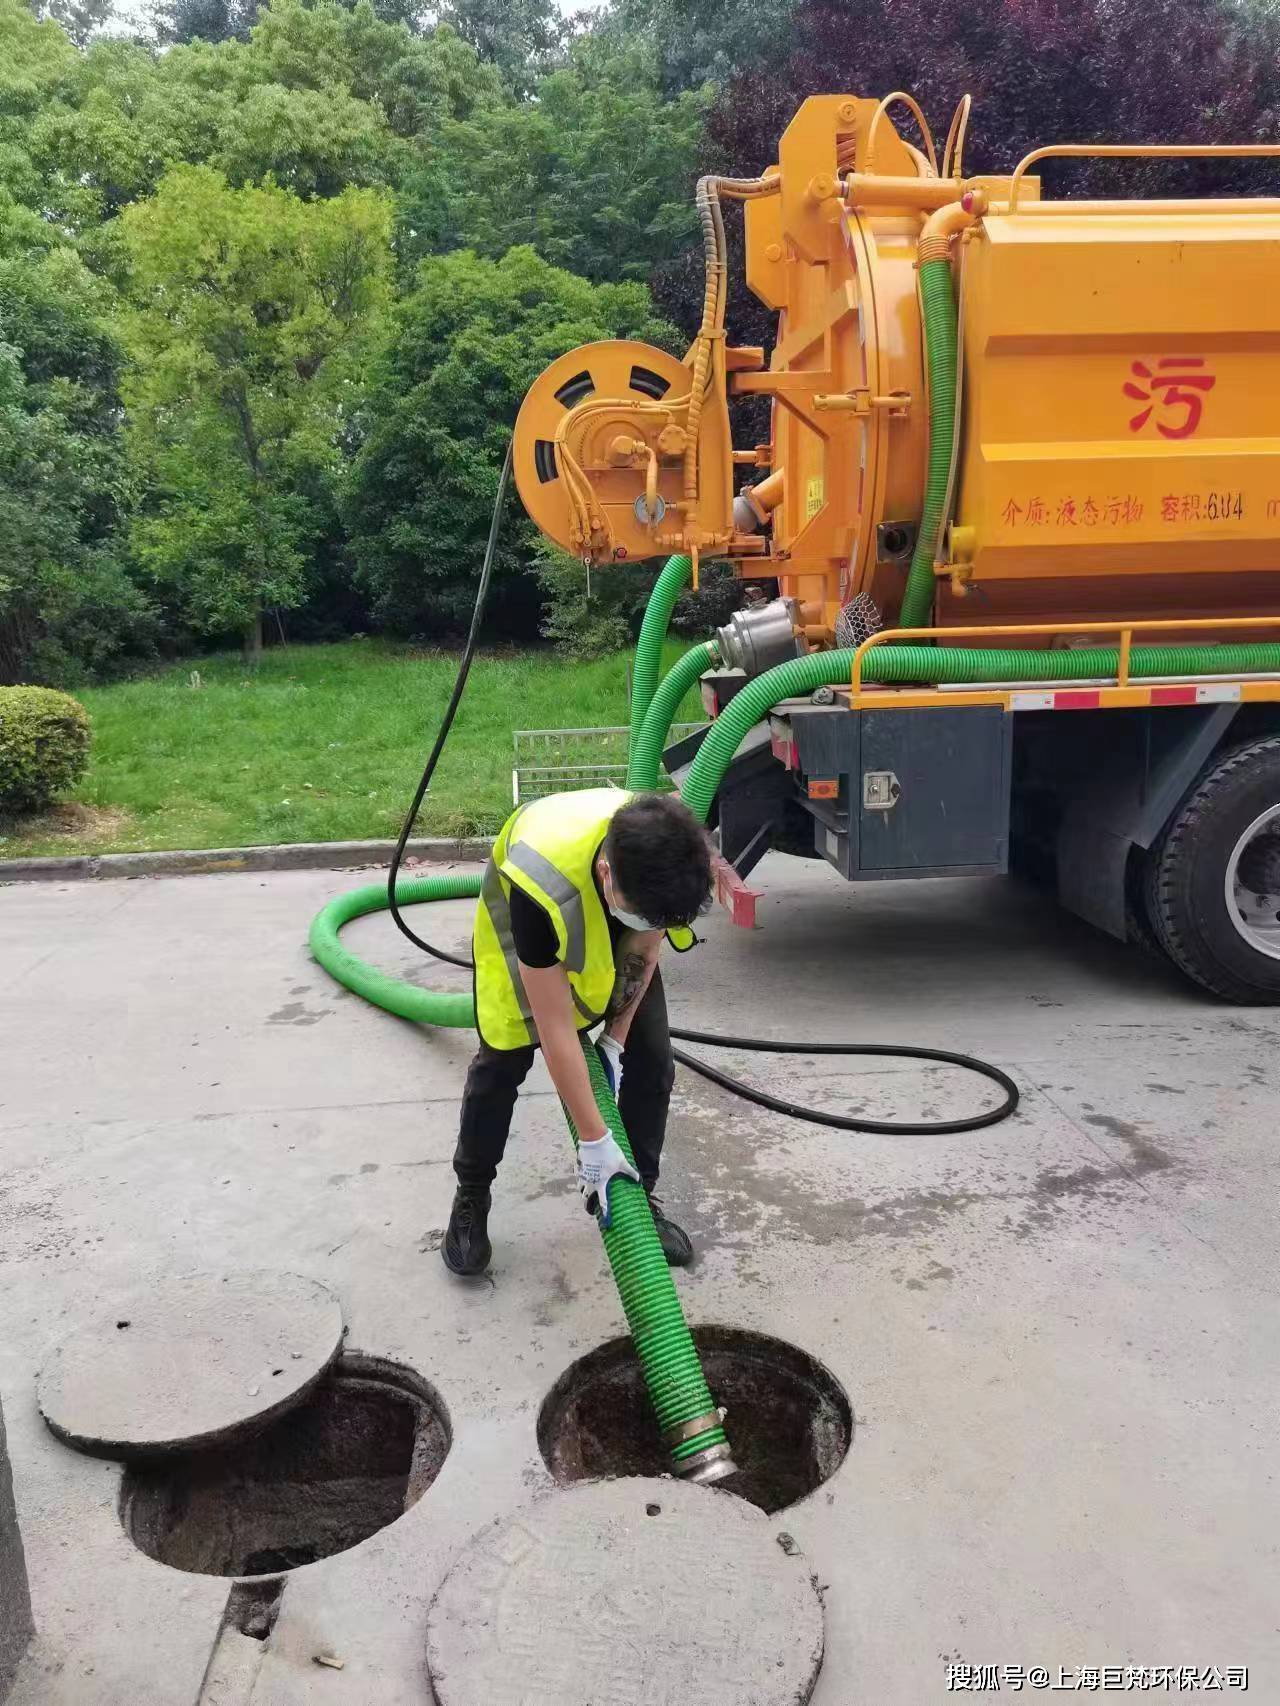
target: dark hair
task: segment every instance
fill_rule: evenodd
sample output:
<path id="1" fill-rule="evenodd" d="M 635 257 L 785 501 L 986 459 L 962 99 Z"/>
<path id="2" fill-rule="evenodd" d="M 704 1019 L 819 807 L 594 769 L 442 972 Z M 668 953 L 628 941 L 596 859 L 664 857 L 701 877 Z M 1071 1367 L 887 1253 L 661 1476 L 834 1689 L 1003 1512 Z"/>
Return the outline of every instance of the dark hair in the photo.
<path id="1" fill-rule="evenodd" d="M 628 907 L 658 925 L 688 925 L 708 906 L 712 888 L 710 850 L 704 828 L 680 798 L 645 791 L 623 805 L 613 816 L 603 848 L 620 896 Z"/>

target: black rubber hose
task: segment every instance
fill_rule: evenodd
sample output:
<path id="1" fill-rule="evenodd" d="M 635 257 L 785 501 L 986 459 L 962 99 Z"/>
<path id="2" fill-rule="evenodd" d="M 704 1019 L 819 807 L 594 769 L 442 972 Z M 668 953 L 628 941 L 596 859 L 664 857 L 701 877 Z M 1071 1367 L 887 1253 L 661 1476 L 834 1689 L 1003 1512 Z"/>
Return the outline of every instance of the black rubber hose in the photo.
<path id="1" fill-rule="evenodd" d="M 420 780 L 390 863 L 387 888 L 389 909 L 399 930 L 412 943 L 436 959 L 470 970 L 473 964 L 470 958 L 457 955 L 436 947 L 417 935 L 404 920 L 397 905 L 395 893 L 398 875 L 405 849 L 449 734 L 468 679 L 486 606 L 504 504 L 512 466 L 513 440 L 509 440 L 501 471 L 487 543 L 469 631 L 451 697 Z"/>
<path id="2" fill-rule="evenodd" d="M 722 1035 L 670 1027 L 671 1038 L 710 1046 L 782 1054 L 895 1057 L 938 1062 L 974 1072 L 998 1084 L 1006 1092 L 1004 1101 L 991 1110 L 960 1120 L 911 1123 L 857 1119 L 812 1108 L 762 1092 L 680 1049 L 672 1050 L 676 1061 L 733 1094 L 776 1113 L 840 1130 L 887 1135 L 945 1135 L 982 1129 L 1008 1117 L 1018 1108 L 1019 1088 L 1010 1076 L 992 1064 L 964 1054 L 906 1045 L 800 1042 Z"/>

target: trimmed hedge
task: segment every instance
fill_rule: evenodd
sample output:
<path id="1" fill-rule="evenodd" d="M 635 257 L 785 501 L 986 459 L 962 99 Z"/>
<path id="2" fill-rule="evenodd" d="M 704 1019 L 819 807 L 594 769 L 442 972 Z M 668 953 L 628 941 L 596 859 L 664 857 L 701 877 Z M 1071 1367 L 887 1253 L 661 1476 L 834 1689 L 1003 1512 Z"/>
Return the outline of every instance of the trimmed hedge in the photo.
<path id="1" fill-rule="evenodd" d="M 32 686 L 0 686 L 0 812 L 17 813 L 37 810 L 74 785 L 85 771 L 91 739 L 89 716 L 76 699 L 55 690 Z"/>

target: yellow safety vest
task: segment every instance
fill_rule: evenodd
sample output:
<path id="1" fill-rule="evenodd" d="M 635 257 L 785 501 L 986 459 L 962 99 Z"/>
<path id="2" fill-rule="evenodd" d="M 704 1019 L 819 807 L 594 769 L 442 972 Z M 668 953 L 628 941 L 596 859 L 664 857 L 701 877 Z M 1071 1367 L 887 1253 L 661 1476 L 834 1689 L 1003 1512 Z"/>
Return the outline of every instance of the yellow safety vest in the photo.
<path id="1" fill-rule="evenodd" d="M 509 1051 L 539 1040 L 518 967 L 511 925 L 509 898 L 512 884 L 520 888 L 547 913 L 556 934 L 559 961 L 566 968 L 579 1030 L 588 1028 L 603 1017 L 614 988 L 616 972 L 607 914 L 595 884 L 594 865 L 614 814 L 633 795 L 616 788 L 598 788 L 551 796 L 516 809 L 499 834 L 486 868 L 473 929 L 477 1029 L 488 1046 Z M 666 932 L 678 952 L 694 945 L 693 931 L 683 927 Z"/>

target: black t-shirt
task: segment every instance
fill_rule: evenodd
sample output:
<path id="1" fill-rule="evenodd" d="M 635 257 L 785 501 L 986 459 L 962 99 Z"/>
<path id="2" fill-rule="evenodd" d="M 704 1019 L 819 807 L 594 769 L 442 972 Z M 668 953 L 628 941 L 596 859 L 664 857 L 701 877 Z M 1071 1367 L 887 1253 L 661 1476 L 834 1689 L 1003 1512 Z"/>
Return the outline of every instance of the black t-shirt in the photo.
<path id="1" fill-rule="evenodd" d="M 558 963 L 559 955 L 555 930 L 549 915 L 541 906 L 516 885 L 512 883 L 510 894 L 510 910 L 513 940 L 517 957 L 522 964 L 534 969 L 543 969 Z M 615 948 L 626 928 L 610 912 L 605 901 L 599 877 L 595 876 L 595 886 L 609 926 L 611 945 Z"/>

